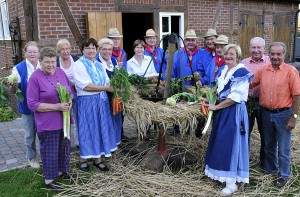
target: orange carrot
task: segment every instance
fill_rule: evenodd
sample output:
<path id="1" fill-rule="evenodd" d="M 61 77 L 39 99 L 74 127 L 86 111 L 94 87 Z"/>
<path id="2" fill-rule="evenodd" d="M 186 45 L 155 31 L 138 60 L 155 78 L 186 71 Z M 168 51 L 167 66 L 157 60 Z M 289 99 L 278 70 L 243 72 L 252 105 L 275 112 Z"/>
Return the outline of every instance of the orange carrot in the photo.
<path id="1" fill-rule="evenodd" d="M 205 106 L 205 102 L 203 101 L 200 102 L 200 103 L 202 111 L 203 114 L 207 116 L 208 114 L 206 110 L 204 104 Z"/>
<path id="2" fill-rule="evenodd" d="M 116 105 L 117 99 L 115 98 L 113 98 L 113 115 L 116 115 L 117 109 L 117 103 Z"/>

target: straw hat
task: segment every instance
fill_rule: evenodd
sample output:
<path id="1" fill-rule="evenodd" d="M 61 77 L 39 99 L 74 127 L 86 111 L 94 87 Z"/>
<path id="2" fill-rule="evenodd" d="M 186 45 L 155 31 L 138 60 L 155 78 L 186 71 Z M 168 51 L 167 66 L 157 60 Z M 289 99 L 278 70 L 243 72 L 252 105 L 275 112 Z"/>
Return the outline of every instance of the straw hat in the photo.
<path id="1" fill-rule="evenodd" d="M 228 41 L 228 37 L 224 35 L 219 35 L 216 40 L 215 44 L 220 44 L 225 45 L 229 44 Z"/>
<path id="2" fill-rule="evenodd" d="M 212 36 L 218 36 L 216 30 L 214 29 L 208 29 L 208 30 L 205 36 L 204 37 L 204 38 Z"/>
<path id="3" fill-rule="evenodd" d="M 109 38 L 121 38 L 124 36 L 120 34 L 117 28 L 110 28 L 107 36 Z"/>
<path id="4" fill-rule="evenodd" d="M 184 38 L 185 39 L 197 39 L 198 37 L 196 35 L 195 30 L 190 29 L 189 31 L 188 29 Z"/>
<path id="5" fill-rule="evenodd" d="M 149 29 L 146 31 L 146 35 L 144 36 L 145 38 L 148 37 L 156 37 L 156 34 L 153 29 Z"/>

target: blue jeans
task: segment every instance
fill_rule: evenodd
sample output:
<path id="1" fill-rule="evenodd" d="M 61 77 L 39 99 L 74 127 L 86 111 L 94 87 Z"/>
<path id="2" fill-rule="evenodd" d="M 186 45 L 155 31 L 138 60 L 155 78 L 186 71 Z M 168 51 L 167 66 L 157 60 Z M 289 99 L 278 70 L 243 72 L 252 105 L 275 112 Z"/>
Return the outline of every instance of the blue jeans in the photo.
<path id="1" fill-rule="evenodd" d="M 290 177 L 290 172 L 291 150 L 291 130 L 286 129 L 287 122 L 291 115 L 291 109 L 276 113 L 271 113 L 267 110 L 263 110 L 264 131 L 265 143 L 265 163 L 266 173 L 271 174 L 278 173 L 278 167 L 279 169 L 279 177 L 286 178 Z"/>
<path id="2" fill-rule="evenodd" d="M 28 115 L 22 114 L 22 120 L 23 126 L 25 130 L 24 139 L 25 139 L 24 141 L 26 148 L 26 158 L 31 159 L 35 159 L 36 157 L 36 141 L 35 143 L 36 137 L 36 130 L 35 126 L 34 117 L 33 115 Z"/>
<path id="3" fill-rule="evenodd" d="M 249 142 L 250 140 L 250 136 L 254 126 L 255 120 L 255 118 L 258 126 L 258 130 L 260 135 L 260 140 L 261 144 L 260 149 L 260 162 L 263 163 L 264 163 L 265 156 L 264 149 L 265 145 L 264 144 L 264 140 L 263 123 L 262 112 L 262 108 L 259 104 L 259 101 L 254 101 L 255 107 L 255 109 L 253 113 L 249 114 Z M 250 146 L 250 143 L 249 144 Z"/>

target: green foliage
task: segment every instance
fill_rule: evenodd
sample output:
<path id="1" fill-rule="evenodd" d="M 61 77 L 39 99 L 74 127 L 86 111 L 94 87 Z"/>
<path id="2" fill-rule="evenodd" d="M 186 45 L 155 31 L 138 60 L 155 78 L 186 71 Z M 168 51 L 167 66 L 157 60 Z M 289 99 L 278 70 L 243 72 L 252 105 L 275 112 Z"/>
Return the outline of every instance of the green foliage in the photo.
<path id="1" fill-rule="evenodd" d="M 13 112 L 13 111 L 9 109 L 7 105 L 6 104 L 1 106 L 0 104 L 0 122 L 10 121 L 14 120 L 17 116 L 17 114 Z"/>
<path id="2" fill-rule="evenodd" d="M 148 86 L 149 83 L 150 82 L 143 77 L 138 75 L 133 74 L 135 75 L 130 75 L 128 78 L 129 81 L 131 85 L 133 85 L 138 91 L 139 89 L 140 94 L 144 96 L 149 97 L 151 96 L 150 93 Z"/>
<path id="3" fill-rule="evenodd" d="M 112 77 L 110 79 L 110 84 L 112 87 L 114 91 L 114 97 L 121 97 L 123 102 L 128 102 L 130 95 L 130 88 L 131 86 L 129 80 L 129 75 L 125 69 L 122 69 L 114 68 L 114 73 Z"/>
<path id="4" fill-rule="evenodd" d="M 172 79 L 170 91 L 172 96 L 173 95 L 179 93 L 183 92 L 182 91 L 182 79 L 180 78 L 174 78 L 176 79 Z"/>
<path id="5" fill-rule="evenodd" d="M 8 102 L 7 97 L 7 91 L 4 85 L 4 78 L 0 78 L 0 106 L 4 106 L 7 105 Z"/>

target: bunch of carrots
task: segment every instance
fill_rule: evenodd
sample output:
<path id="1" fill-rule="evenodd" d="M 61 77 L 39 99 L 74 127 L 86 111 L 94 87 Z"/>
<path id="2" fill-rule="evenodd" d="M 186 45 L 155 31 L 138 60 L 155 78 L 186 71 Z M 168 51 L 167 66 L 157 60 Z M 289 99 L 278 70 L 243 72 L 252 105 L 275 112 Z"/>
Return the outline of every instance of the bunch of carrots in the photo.
<path id="1" fill-rule="evenodd" d="M 202 112 L 205 116 L 208 116 L 209 111 L 207 106 L 204 105 L 206 104 L 203 100 L 199 102 L 201 103 L 200 104 Z"/>
<path id="2" fill-rule="evenodd" d="M 118 112 L 122 112 L 123 109 L 121 108 L 123 108 L 122 105 L 120 97 L 114 97 L 112 101 L 113 103 L 112 102 L 113 108 L 113 115 L 115 116 Z"/>

